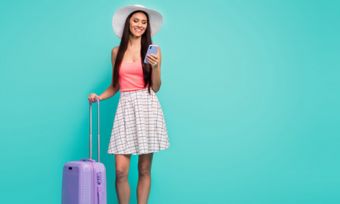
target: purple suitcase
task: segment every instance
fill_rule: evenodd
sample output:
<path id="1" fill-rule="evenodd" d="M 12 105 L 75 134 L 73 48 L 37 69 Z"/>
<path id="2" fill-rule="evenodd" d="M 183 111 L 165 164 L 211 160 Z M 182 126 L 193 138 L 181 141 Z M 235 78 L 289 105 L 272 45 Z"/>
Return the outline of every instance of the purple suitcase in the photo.
<path id="1" fill-rule="evenodd" d="M 100 161 L 100 116 L 99 99 L 98 102 L 98 162 L 92 159 L 92 103 L 90 103 L 90 126 L 89 159 L 84 159 L 79 161 L 75 161 L 67 162 L 64 166 L 63 170 L 62 189 L 62 204 L 107 204 L 106 193 L 106 174 L 105 167 Z"/>

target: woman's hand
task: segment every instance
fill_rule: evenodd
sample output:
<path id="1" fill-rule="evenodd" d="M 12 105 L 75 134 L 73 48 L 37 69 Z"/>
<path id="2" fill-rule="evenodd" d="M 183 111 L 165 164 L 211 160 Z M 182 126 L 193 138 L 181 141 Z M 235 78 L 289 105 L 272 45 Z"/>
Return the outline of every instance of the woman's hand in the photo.
<path id="1" fill-rule="evenodd" d="M 157 68 L 159 63 L 159 59 L 157 55 L 153 54 L 149 54 L 151 55 L 147 55 L 147 61 L 150 65 L 151 63 L 152 68 Z"/>
<path id="2" fill-rule="evenodd" d="M 91 93 L 88 97 L 89 102 L 91 102 L 92 103 L 98 101 L 96 100 L 100 100 L 100 98 L 97 94 L 93 93 Z"/>

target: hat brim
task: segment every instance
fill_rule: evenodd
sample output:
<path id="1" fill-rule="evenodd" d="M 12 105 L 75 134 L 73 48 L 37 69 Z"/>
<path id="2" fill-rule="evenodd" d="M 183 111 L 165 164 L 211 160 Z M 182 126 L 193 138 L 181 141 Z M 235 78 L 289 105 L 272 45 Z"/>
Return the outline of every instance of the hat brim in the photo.
<path id="1" fill-rule="evenodd" d="M 125 22 L 128 15 L 135 11 L 140 10 L 145 12 L 149 15 L 149 19 L 151 31 L 151 36 L 155 35 L 160 29 L 161 26 L 163 22 L 163 18 L 161 14 L 157 11 L 152 9 L 147 8 L 141 5 L 130 5 L 132 6 L 128 6 L 118 9 L 113 16 L 112 20 L 112 24 L 114 32 L 120 39 L 122 36 L 123 31 Z"/>

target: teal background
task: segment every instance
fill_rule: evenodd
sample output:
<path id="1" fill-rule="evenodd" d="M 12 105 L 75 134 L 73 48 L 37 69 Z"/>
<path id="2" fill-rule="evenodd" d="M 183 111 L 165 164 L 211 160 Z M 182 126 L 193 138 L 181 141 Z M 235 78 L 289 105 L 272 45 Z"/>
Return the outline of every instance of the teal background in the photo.
<path id="1" fill-rule="evenodd" d="M 168 150 L 155 154 L 152 171 L 152 188 L 149 203 L 166 204 L 205 204 L 209 203 L 254 204 L 340 204 L 340 129 L 340 97 L 339 93 L 340 83 L 340 22 L 339 1 L 220 0 L 200 1 L 148 1 L 30 0 L 0 0 L 0 41 L 1 133 L 0 203 L 20 204 L 24 203 L 61 204 L 61 189 L 62 167 L 65 162 L 88 157 L 88 110 L 87 95 L 91 92 L 101 93 L 109 85 L 111 75 L 110 50 L 119 44 L 119 39 L 112 34 L 111 19 L 114 11 L 124 5 L 136 3 L 158 9 L 164 16 L 164 24 L 161 31 L 152 39 L 162 47 L 162 86 L 158 95 L 166 118 L 171 146 Z M 106 153 L 119 94 L 102 103 L 102 159 L 107 168 L 109 204 L 117 203 L 114 185 L 114 158 Z M 137 165 L 138 157 L 133 155 L 130 169 L 131 203 L 136 203 Z"/>

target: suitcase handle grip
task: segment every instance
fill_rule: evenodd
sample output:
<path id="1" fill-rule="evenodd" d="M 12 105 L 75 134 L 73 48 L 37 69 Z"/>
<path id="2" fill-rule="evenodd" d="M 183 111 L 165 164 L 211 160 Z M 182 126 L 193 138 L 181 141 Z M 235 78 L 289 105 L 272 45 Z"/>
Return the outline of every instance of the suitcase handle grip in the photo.
<path id="1" fill-rule="evenodd" d="M 97 126 L 98 130 L 97 141 L 97 148 L 98 154 L 97 152 L 98 162 L 100 162 L 100 100 L 101 99 L 97 98 Z M 92 104 L 93 103 L 89 102 L 90 121 L 89 140 L 89 157 L 91 161 L 92 159 L 92 126 Z"/>

